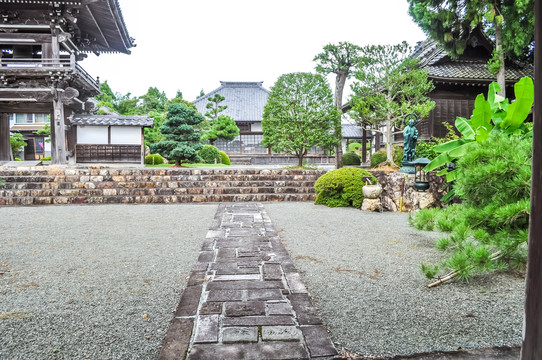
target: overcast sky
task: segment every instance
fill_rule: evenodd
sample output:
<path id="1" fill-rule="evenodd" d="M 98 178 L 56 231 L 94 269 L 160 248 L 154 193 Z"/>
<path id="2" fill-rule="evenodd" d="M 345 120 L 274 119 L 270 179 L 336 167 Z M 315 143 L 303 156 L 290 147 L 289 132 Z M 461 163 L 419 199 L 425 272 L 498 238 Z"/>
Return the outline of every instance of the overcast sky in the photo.
<path id="1" fill-rule="evenodd" d="M 412 46 L 426 37 L 408 14 L 408 4 L 406 0 L 243 0 L 191 0 L 187 1 L 171 0 L 119 0 L 129 33 L 137 41 L 131 55 L 117 54 L 103 54 L 98 57 L 92 54 L 82 62 L 83 67 L 94 77 L 99 76 L 101 81 L 107 80 L 113 91 L 141 96 L 151 86 L 156 86 L 171 98 L 178 90 L 182 91 L 184 99 L 193 101 L 202 89 L 207 93 L 220 86 L 219 81 L 264 81 L 263 86 L 269 89 L 281 74 L 293 72 L 314 72 L 313 58 L 326 44 L 346 41 L 362 46 L 370 44 L 396 44 L 405 40 Z"/>

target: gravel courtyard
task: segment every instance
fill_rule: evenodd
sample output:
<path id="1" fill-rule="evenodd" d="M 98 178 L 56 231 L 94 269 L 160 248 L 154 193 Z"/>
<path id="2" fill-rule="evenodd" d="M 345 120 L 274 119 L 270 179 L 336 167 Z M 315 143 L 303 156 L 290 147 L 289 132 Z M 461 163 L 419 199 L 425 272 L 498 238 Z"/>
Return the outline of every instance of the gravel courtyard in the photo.
<path id="1" fill-rule="evenodd" d="M 316 301 L 322 318 L 331 330 L 332 338 L 338 349 L 342 348 L 365 355 L 384 356 L 463 349 L 521 345 L 524 296 L 524 278 L 502 274 L 475 278 L 469 283 L 453 282 L 430 289 L 426 287 L 428 282 L 419 270 L 421 261 L 432 263 L 443 255 L 433 246 L 440 233 L 420 232 L 409 226 L 407 214 L 362 212 L 352 208 L 330 208 L 309 203 L 267 203 L 265 207 L 310 292 Z"/>
<path id="2" fill-rule="evenodd" d="M 0 359 L 86 359 L 157 359 L 163 338 L 185 285 L 217 208 L 213 205 L 158 206 L 154 205 L 107 205 L 93 206 L 0 207 L 0 289 Z"/>
<path id="3" fill-rule="evenodd" d="M 92 206 L 6 207 L 0 209 L 0 359 L 156 359 L 162 340 L 216 210 L 218 205 L 177 205 L 114 205 Z M 402 355 L 439 350 L 451 350 L 520 344 L 523 317 L 524 279 L 518 276 L 500 274 L 496 276 L 474 278 L 470 284 L 454 282 L 429 290 L 420 271 L 420 262 L 437 260 L 442 254 L 433 248 L 438 233 L 419 232 L 408 226 L 406 214 L 362 212 L 352 208 L 329 208 L 308 203 L 283 203 L 263 203 L 316 303 L 321 317 L 331 330 L 332 338 L 339 348 L 369 356 Z"/>

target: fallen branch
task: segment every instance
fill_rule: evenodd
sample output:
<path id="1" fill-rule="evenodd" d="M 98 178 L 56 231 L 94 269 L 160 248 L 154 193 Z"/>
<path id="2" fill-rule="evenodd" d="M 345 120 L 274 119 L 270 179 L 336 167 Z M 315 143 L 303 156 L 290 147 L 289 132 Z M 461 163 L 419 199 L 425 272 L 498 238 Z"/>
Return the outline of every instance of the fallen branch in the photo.
<path id="1" fill-rule="evenodd" d="M 436 281 L 428 285 L 429 288 L 434 287 L 441 284 L 454 278 L 459 274 L 459 270 L 455 270 L 441 277 Z M 494 261 L 501 257 L 502 255 L 501 251 L 499 251 L 491 255 L 491 261 Z M 474 266 L 470 266 L 467 268 L 471 268 Z"/>

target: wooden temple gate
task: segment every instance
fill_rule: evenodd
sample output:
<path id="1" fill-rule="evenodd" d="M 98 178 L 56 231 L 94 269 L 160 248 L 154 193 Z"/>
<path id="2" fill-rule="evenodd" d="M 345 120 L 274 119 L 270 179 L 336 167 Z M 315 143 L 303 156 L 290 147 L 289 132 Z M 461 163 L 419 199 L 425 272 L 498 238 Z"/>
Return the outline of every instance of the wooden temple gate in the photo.
<path id="1" fill-rule="evenodd" d="M 94 110 L 94 104 L 86 100 L 100 93 L 98 81 L 89 75 L 77 62 L 87 57 L 86 53 L 117 52 L 129 54 L 134 44 L 127 31 L 118 2 L 114 0 L 97 1 L 93 0 L 36 0 L 32 1 L 18 0 L 0 0 L 0 14 L 4 20 L 0 27 L 0 161 L 9 161 L 11 157 L 9 121 L 8 114 L 19 113 L 46 113 L 51 115 L 52 163 L 63 164 L 74 158 L 76 141 L 75 129 L 66 119 L 71 115 Z"/>

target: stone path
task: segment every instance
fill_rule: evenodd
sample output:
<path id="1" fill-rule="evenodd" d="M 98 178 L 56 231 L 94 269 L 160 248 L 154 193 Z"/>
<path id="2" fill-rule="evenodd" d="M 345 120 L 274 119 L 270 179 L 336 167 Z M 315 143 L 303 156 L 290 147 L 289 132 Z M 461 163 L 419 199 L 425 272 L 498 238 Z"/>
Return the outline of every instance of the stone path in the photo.
<path id="1" fill-rule="evenodd" d="M 319 318 L 305 287 L 286 250 L 282 244 L 262 204 L 258 203 L 230 203 L 220 205 L 183 294 L 163 344 L 160 359 L 187 359 L 191 360 L 210 359 L 332 359 L 337 357 L 337 353 L 326 329 Z"/>

